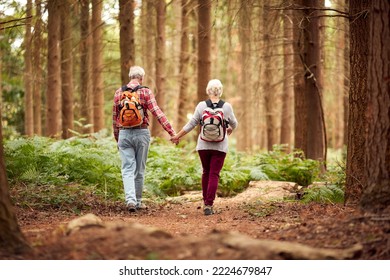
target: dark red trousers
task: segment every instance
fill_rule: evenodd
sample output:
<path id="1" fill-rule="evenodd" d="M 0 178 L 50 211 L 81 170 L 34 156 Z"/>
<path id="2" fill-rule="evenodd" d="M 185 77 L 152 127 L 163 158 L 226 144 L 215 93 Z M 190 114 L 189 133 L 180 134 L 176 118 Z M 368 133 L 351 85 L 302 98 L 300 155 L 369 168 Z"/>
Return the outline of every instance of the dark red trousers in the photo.
<path id="1" fill-rule="evenodd" d="M 199 150 L 198 152 L 202 165 L 203 170 L 202 177 L 202 188 L 204 204 L 210 206 L 212 206 L 215 199 L 220 175 L 219 175 L 222 168 L 224 164 L 225 156 L 226 158 L 226 153 L 220 151 L 214 150 Z"/>

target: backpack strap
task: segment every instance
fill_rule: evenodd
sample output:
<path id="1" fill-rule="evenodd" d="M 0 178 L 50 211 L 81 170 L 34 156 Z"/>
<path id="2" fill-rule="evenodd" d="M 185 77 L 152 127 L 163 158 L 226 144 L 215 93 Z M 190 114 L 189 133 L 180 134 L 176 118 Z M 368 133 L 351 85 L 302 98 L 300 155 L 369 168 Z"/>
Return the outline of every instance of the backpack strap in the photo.
<path id="1" fill-rule="evenodd" d="M 149 88 L 146 86 L 138 85 L 134 88 L 131 88 L 126 85 L 125 85 L 123 86 L 122 86 L 121 90 L 124 91 L 136 92 L 137 91 L 142 88 Z"/>
<path id="2" fill-rule="evenodd" d="M 214 105 L 210 99 L 209 99 L 205 101 L 207 105 L 207 107 L 214 109 Z M 226 101 L 220 100 L 219 101 L 217 104 L 216 108 L 222 108 L 225 102 Z"/>
<path id="3" fill-rule="evenodd" d="M 220 100 L 219 101 L 217 105 L 217 108 L 223 108 L 223 106 L 225 102 L 226 101 Z"/>

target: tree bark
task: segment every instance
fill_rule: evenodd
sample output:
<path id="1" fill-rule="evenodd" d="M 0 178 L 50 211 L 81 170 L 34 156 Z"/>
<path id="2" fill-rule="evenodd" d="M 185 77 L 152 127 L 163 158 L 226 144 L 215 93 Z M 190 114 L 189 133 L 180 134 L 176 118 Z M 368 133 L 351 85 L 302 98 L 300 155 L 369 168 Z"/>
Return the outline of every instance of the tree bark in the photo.
<path id="1" fill-rule="evenodd" d="M 343 97 L 344 113 L 343 120 L 344 124 L 343 143 L 343 148 L 347 147 L 348 141 L 348 130 L 349 123 L 348 125 L 349 113 L 349 103 L 350 81 L 350 30 L 349 19 L 344 19 L 345 30 L 344 33 L 346 44 L 344 51 L 344 91 Z M 346 8 L 349 12 L 349 0 L 345 0 Z"/>
<path id="2" fill-rule="evenodd" d="M 32 44 L 33 44 L 33 98 L 34 124 L 34 134 L 42 136 L 42 116 L 41 110 L 42 106 L 41 97 L 42 78 L 43 76 L 41 64 L 41 50 L 43 45 L 42 34 L 42 19 L 41 4 L 41 0 L 35 0 L 35 4 L 36 16 L 34 29 L 33 40 Z"/>
<path id="3" fill-rule="evenodd" d="M 73 105 L 74 107 L 73 88 L 73 56 L 72 52 L 73 48 L 72 39 L 71 4 L 69 0 L 65 0 L 61 2 L 61 55 L 62 59 L 61 68 L 62 92 L 62 138 L 65 139 L 69 138 L 73 135 L 70 130 L 73 130 L 74 120 Z"/>
<path id="4" fill-rule="evenodd" d="M 294 43 L 293 47 L 294 49 L 294 67 L 295 71 L 294 80 L 294 148 L 297 150 L 303 151 L 307 144 L 307 137 L 306 116 L 306 102 L 304 94 L 304 68 L 300 65 L 302 65 L 301 57 L 304 53 L 303 32 L 304 34 L 303 28 L 301 25 L 302 18 L 304 18 L 303 11 L 299 10 L 295 10 L 293 13 L 293 23 L 294 27 L 293 31 Z M 302 0 L 296 2 L 296 5 L 300 7 L 303 5 Z"/>
<path id="5" fill-rule="evenodd" d="M 60 133 L 60 119 L 61 115 L 60 110 L 61 88 L 61 54 L 59 46 L 60 38 L 60 22 L 61 14 L 60 10 L 61 4 L 61 0 L 48 0 L 48 45 L 47 68 L 47 80 L 46 103 L 46 136 L 53 137 L 59 137 Z"/>
<path id="6" fill-rule="evenodd" d="M 367 88 L 368 90 L 366 118 L 367 123 L 366 156 L 365 154 L 367 185 L 363 191 L 361 202 L 362 209 L 370 212 L 390 214 L 390 93 L 390 43 L 390 3 L 386 0 L 372 1 L 371 14 L 369 20 L 370 24 L 368 46 L 369 51 L 368 68 Z"/>
<path id="7" fill-rule="evenodd" d="M 165 45 L 166 41 L 165 34 L 165 25 L 166 7 L 165 1 L 157 1 L 156 5 L 157 15 L 157 28 L 156 51 L 156 90 L 155 94 L 156 100 L 160 108 L 164 111 L 165 103 L 165 66 Z M 164 131 L 160 125 L 159 126 L 157 118 L 153 118 L 153 124 L 151 132 L 152 136 L 159 137 L 164 137 Z"/>
<path id="8" fill-rule="evenodd" d="M 189 79 L 188 78 L 188 69 L 190 60 L 189 45 L 189 36 L 188 38 L 189 30 L 189 7 L 190 3 L 189 0 L 181 0 L 181 32 L 180 55 L 179 69 L 180 85 L 178 107 L 177 117 L 178 115 L 177 124 L 177 128 L 182 128 L 187 122 L 187 117 L 186 115 L 189 109 L 188 94 Z"/>
<path id="9" fill-rule="evenodd" d="M 0 234 L 0 259 L 2 254 L 9 256 L 10 255 L 23 253 L 30 249 L 31 249 L 28 244 L 23 235 L 17 222 L 17 220 L 11 201 L 9 193 L 9 188 L 7 178 L 3 146 L 2 123 L 0 120 Z M 0 107 L 0 117 L 1 115 L 1 105 Z"/>
<path id="10" fill-rule="evenodd" d="M 93 59 L 92 62 L 92 79 L 93 83 L 92 87 L 93 101 L 94 131 L 97 132 L 101 130 L 105 127 L 104 110 L 104 86 L 102 72 L 103 74 L 103 26 L 102 17 L 103 1 L 99 0 L 92 0 L 92 37 L 93 35 L 92 54 Z"/>
<path id="11" fill-rule="evenodd" d="M 212 4 L 211 0 L 198 0 L 198 58 L 197 69 L 198 73 L 197 90 L 197 94 L 198 102 L 205 100 L 206 96 L 206 89 L 209 79 L 210 81 L 211 65 L 210 57 L 211 47 L 211 10 Z"/>
<path id="12" fill-rule="evenodd" d="M 367 180 L 365 169 L 365 154 L 366 132 L 366 117 L 365 113 L 367 109 L 367 80 L 368 62 L 369 18 L 372 16 L 368 13 L 370 6 L 369 1 L 359 0 L 350 0 L 350 13 L 351 17 L 350 26 L 350 63 L 351 67 L 350 78 L 351 79 L 349 97 L 348 143 L 347 148 L 346 177 L 345 204 L 356 205 L 360 201 L 363 188 L 366 184 Z"/>
<path id="13" fill-rule="evenodd" d="M 24 116 L 24 120 L 25 134 L 28 136 L 33 136 L 34 132 L 34 121 L 33 90 L 32 67 L 32 36 L 31 32 L 32 24 L 32 0 L 27 0 L 26 11 L 26 28 L 24 40 L 25 49 L 24 60 L 25 67 L 24 72 L 24 81 L 25 97 Z"/>
<path id="14" fill-rule="evenodd" d="M 252 0 L 242 3 L 239 12 L 239 29 L 238 36 L 241 47 L 241 52 L 239 53 L 240 59 L 240 92 L 244 93 L 244 96 L 241 96 L 242 100 L 241 101 L 242 106 L 240 128 L 241 130 L 246 132 L 244 136 L 240 140 L 239 148 L 243 151 L 251 149 L 253 143 L 252 140 L 252 132 L 251 128 L 253 124 L 252 109 L 252 90 L 250 90 L 251 78 L 251 71 L 247 71 L 251 66 L 251 22 Z"/>
<path id="15" fill-rule="evenodd" d="M 120 43 L 121 65 L 121 80 L 123 85 L 129 83 L 129 75 L 128 77 L 130 66 L 134 65 L 135 59 L 135 52 L 134 29 L 134 0 L 119 0 L 119 13 L 120 35 Z"/>
<path id="16" fill-rule="evenodd" d="M 273 70 L 275 63 L 273 56 L 275 53 L 275 45 L 273 42 L 275 41 L 276 27 L 278 18 L 276 10 L 270 10 L 264 7 L 263 13 L 264 33 L 263 37 L 264 45 L 264 58 L 263 62 L 264 72 L 263 88 L 264 98 L 264 104 L 266 124 L 267 140 L 267 150 L 271 151 L 273 149 L 273 145 L 277 144 L 276 135 L 276 121 L 275 115 L 277 110 L 275 108 L 277 104 L 277 91 L 275 90 L 274 79 L 275 74 Z"/>
<path id="17" fill-rule="evenodd" d="M 292 110 L 294 90 L 293 83 L 294 68 L 293 67 L 294 63 L 293 48 L 293 25 L 292 18 L 293 14 L 292 10 L 285 11 L 286 14 L 283 20 L 284 25 L 283 26 L 284 37 L 285 41 L 283 46 L 284 54 L 284 74 L 283 89 L 282 106 L 281 127 L 280 144 L 288 144 L 288 151 L 291 147 L 292 136 L 292 129 L 293 117 Z"/>
<path id="18" fill-rule="evenodd" d="M 310 159 L 319 160 L 325 162 L 326 160 L 326 142 L 325 127 L 322 103 L 321 91 L 322 87 L 320 83 L 321 79 L 321 64 L 320 47 L 319 24 L 318 12 L 314 9 L 319 7 L 318 1 L 314 0 L 304 0 L 305 11 L 305 18 L 303 22 L 306 26 L 304 35 L 305 45 L 305 52 L 303 58 L 303 62 L 305 70 L 305 90 L 306 110 L 307 144 L 304 150 L 305 156 Z"/>
<path id="19" fill-rule="evenodd" d="M 91 48 L 90 25 L 89 0 L 80 0 L 80 91 L 81 107 L 80 111 L 84 126 L 82 129 L 82 133 L 93 133 L 93 106 L 92 89 L 91 76 L 92 78 L 91 69 Z"/>

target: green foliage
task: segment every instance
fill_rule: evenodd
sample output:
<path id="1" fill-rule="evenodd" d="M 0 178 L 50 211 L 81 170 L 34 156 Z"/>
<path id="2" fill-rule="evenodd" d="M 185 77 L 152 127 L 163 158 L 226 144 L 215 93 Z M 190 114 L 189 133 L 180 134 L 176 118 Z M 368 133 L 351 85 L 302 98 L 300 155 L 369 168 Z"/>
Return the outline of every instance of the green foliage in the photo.
<path id="1" fill-rule="evenodd" d="M 343 203 L 344 201 L 344 191 L 342 187 L 335 185 L 313 185 L 315 186 L 311 186 L 305 190 L 302 201 L 306 203 L 310 202 L 331 203 Z"/>
<path id="2" fill-rule="evenodd" d="M 283 146 L 274 146 L 272 151 L 258 154 L 255 159 L 255 164 L 261 172 L 267 175 L 270 180 L 285 181 L 295 182 L 302 186 L 307 186 L 312 183 L 319 173 L 319 165 L 318 161 L 308 159 L 304 159 L 302 152 L 298 151 L 291 153 L 286 153 Z"/>
<path id="3" fill-rule="evenodd" d="M 107 138 L 73 138 L 65 140 L 56 141 L 48 138 L 36 137 L 30 139 L 21 138 L 11 141 L 5 142 L 5 152 L 8 178 L 16 183 L 21 182 L 26 184 L 39 186 L 44 185 L 56 186 L 56 188 L 62 188 L 71 184 L 75 184 L 89 186 L 94 186 L 94 194 L 116 198 L 123 193 L 120 172 L 120 162 L 114 141 L 111 141 Z"/>
<path id="4" fill-rule="evenodd" d="M 251 167 L 247 165 L 248 162 L 245 154 L 239 153 L 233 150 L 231 150 L 226 156 L 224 165 L 222 170 L 220 174 L 220 180 L 218 190 L 218 194 L 221 196 L 231 196 L 243 191 L 248 185 L 249 181 L 254 180 L 253 175 L 253 171 Z"/>
<path id="5" fill-rule="evenodd" d="M 188 147 L 177 147 L 161 139 L 153 139 L 150 147 L 145 179 L 145 185 L 148 190 L 155 194 L 162 196 L 168 195 L 173 196 L 180 195 L 183 191 L 199 189 L 199 185 L 201 174 L 201 169 L 198 161 L 196 152 Z"/>
<path id="6" fill-rule="evenodd" d="M 346 178 L 345 163 L 343 162 L 334 162 L 336 163 L 328 166 L 328 171 L 324 175 L 321 181 L 328 182 L 325 184 L 320 184 L 312 186 L 306 189 L 305 190 L 302 201 L 305 202 L 309 202 L 313 201 L 317 202 L 336 203 L 344 203 L 345 182 Z"/>
<path id="7" fill-rule="evenodd" d="M 36 205 L 49 205 L 56 207 L 69 207 L 80 210 L 87 199 L 94 197 L 112 201 L 123 201 L 123 188 L 120 168 L 121 164 L 115 141 L 103 131 L 99 134 L 85 135 L 65 140 L 56 140 L 42 137 L 24 138 L 5 141 L 5 150 L 7 173 L 15 192 L 19 195 L 21 204 Z M 240 153 L 232 149 L 228 152 L 220 177 L 218 196 L 231 196 L 243 191 L 251 180 L 272 180 L 291 181 L 303 185 L 309 185 L 318 174 L 318 163 L 311 160 L 304 160 L 296 154 L 287 154 L 281 148 L 275 147 L 273 151 L 251 155 Z M 150 146 L 145 179 L 145 197 L 151 197 L 155 198 L 179 195 L 186 191 L 195 190 L 201 190 L 202 167 L 193 143 L 189 144 L 185 142 L 176 146 L 163 139 L 153 138 Z M 339 201 L 343 199 L 343 188 L 345 177 L 340 166 L 331 170 L 325 179 L 331 186 L 307 188 L 304 197 L 304 201 Z"/>

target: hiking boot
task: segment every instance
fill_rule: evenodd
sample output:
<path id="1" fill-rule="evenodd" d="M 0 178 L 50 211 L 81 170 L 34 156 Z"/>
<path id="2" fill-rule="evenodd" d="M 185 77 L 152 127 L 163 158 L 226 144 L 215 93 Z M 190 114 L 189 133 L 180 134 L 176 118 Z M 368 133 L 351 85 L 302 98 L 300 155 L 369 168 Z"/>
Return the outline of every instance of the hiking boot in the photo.
<path id="1" fill-rule="evenodd" d="M 205 206 L 204 209 L 204 215 L 210 215 L 214 214 L 214 212 L 212 206 Z"/>
<path id="2" fill-rule="evenodd" d="M 127 210 L 132 213 L 136 212 L 136 210 L 137 210 L 135 205 L 133 204 L 128 204 L 127 206 Z"/>

